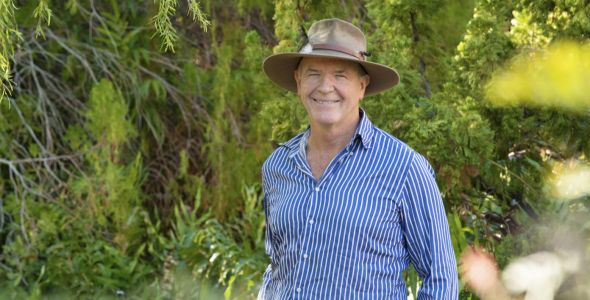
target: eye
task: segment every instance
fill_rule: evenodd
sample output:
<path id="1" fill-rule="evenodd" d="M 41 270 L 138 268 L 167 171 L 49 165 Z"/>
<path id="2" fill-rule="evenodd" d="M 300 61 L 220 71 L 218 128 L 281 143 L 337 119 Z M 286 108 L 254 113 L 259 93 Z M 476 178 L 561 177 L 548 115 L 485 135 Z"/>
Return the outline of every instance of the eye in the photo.
<path id="1" fill-rule="evenodd" d="M 336 75 L 337 78 L 348 78 L 344 75 Z"/>
<path id="2" fill-rule="evenodd" d="M 320 76 L 319 75 L 318 73 L 312 73 L 308 75 L 311 77 L 316 76 Z"/>

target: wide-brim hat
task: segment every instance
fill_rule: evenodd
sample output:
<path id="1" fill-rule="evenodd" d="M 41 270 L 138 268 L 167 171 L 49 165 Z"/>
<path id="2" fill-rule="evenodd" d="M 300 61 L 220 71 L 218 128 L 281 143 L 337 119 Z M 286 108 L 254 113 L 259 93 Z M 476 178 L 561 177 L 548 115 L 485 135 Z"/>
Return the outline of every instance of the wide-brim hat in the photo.
<path id="1" fill-rule="evenodd" d="M 384 65 L 367 61 L 366 57 L 371 55 L 366 52 L 366 39 L 361 30 L 352 24 L 338 19 L 327 19 L 316 22 L 310 27 L 308 35 L 308 43 L 302 47 L 299 52 L 274 54 L 266 58 L 263 64 L 263 69 L 266 75 L 277 85 L 289 91 L 297 93 L 297 84 L 293 74 L 303 57 L 320 57 L 335 58 L 359 63 L 370 77 L 370 81 L 365 91 L 365 96 L 373 95 L 395 87 L 399 82 L 399 74 L 393 69 Z"/>

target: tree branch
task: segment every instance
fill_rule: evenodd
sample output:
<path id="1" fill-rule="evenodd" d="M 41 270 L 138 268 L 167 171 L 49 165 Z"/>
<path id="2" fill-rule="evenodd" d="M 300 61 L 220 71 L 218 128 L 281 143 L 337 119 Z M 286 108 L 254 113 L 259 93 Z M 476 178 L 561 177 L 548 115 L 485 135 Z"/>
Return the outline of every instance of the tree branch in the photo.
<path id="1" fill-rule="evenodd" d="M 420 67 L 420 73 L 425 85 L 425 89 L 428 96 L 432 95 L 431 94 L 431 90 L 428 81 L 424 75 L 425 71 L 425 63 L 422 57 L 420 56 L 419 55 Z M 411 11 L 410 16 L 413 33 L 413 35 L 414 45 L 417 46 L 419 39 L 418 32 L 417 28 L 415 24 L 415 13 Z"/>
<path id="2" fill-rule="evenodd" d="M 507 169 L 508 168 L 504 167 L 497 163 L 489 159 L 488 160 L 488 161 L 502 169 L 516 177 L 518 179 L 526 186 L 538 196 L 538 197 L 543 199 L 546 200 L 546 198 L 541 195 L 520 177 Z"/>
<path id="3" fill-rule="evenodd" d="M 101 144 L 96 144 L 90 149 L 83 152 L 78 153 L 70 155 L 63 155 L 50 157 L 34 158 L 23 159 L 11 160 L 1 159 L 0 157 L 0 163 L 9 164 L 19 164 L 26 163 L 41 162 L 45 162 L 63 159 L 70 159 L 78 157 L 83 155 L 89 152 L 97 149 L 100 145 Z"/>

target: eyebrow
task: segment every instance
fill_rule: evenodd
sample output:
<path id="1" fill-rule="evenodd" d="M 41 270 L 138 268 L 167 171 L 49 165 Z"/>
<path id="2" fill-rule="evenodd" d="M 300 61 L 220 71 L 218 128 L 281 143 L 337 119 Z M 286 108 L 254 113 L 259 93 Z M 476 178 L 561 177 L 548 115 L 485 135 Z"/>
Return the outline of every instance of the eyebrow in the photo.
<path id="1" fill-rule="evenodd" d="M 309 73 L 310 72 L 318 72 L 320 71 L 312 68 L 308 68 L 310 69 L 304 70 Z M 336 70 L 335 73 L 342 74 L 340 73 L 344 73 L 347 71 L 343 69 L 341 70 Z"/>

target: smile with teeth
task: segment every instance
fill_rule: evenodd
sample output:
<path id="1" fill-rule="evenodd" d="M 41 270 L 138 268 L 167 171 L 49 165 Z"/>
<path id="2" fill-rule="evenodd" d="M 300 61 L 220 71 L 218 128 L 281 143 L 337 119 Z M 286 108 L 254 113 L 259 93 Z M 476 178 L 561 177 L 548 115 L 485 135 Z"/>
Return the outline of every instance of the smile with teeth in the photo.
<path id="1" fill-rule="evenodd" d="M 339 102 L 339 100 L 322 100 L 312 99 L 316 102 L 320 104 L 331 104 Z"/>

